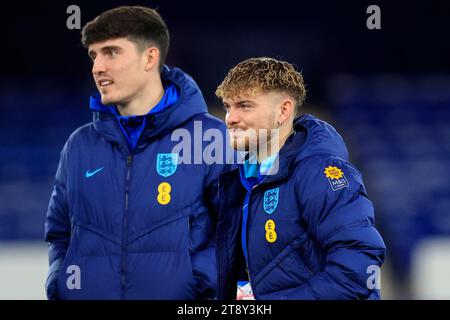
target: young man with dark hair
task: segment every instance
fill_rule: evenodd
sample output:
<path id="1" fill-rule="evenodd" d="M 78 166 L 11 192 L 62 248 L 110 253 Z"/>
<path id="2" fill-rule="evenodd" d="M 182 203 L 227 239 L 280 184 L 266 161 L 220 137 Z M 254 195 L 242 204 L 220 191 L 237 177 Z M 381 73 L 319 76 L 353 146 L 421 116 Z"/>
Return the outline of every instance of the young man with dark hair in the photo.
<path id="1" fill-rule="evenodd" d="M 164 64 L 169 45 L 169 32 L 163 20 L 155 10 L 142 7 L 120 7 L 102 13 L 82 29 L 82 40 L 92 61 L 92 75 L 100 93 L 91 97 L 90 104 L 94 117 L 92 122 L 76 130 L 67 141 L 62 151 L 45 223 L 45 237 L 49 244 L 49 272 L 46 285 L 48 299 L 210 299 L 215 297 L 216 269 L 214 246 L 217 184 L 218 175 L 227 168 L 225 164 L 191 165 L 180 163 L 180 155 L 172 151 L 176 142 L 171 140 L 171 133 L 178 129 L 193 133 L 195 122 L 201 123 L 203 130 L 218 128 L 225 133 L 226 128 L 223 122 L 209 115 L 200 90 L 192 78 L 178 68 L 170 68 Z"/>
<path id="2" fill-rule="evenodd" d="M 253 58 L 242 62 L 230 70 L 216 92 L 226 108 L 226 122 L 230 135 L 230 144 L 245 155 L 245 161 L 235 170 L 221 174 L 219 181 L 220 210 L 217 233 L 218 299 L 234 299 L 236 295 L 236 285 L 238 281 L 250 281 L 255 299 L 380 299 L 379 270 L 385 258 L 385 245 L 374 225 L 373 205 L 368 199 L 360 172 L 348 160 L 348 152 L 343 140 L 333 127 L 313 116 L 305 114 L 297 117 L 298 109 L 305 101 L 306 91 L 302 75 L 289 63 L 269 58 Z M 262 130 L 268 133 L 261 135 Z"/>

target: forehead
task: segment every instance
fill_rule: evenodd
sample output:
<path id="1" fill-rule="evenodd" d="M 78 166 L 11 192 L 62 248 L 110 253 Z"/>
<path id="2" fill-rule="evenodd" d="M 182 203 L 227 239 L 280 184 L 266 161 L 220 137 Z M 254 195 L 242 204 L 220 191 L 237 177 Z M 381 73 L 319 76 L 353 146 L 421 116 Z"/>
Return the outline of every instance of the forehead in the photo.
<path id="1" fill-rule="evenodd" d="M 93 43 L 93 44 L 89 45 L 88 50 L 90 52 L 97 52 L 106 47 L 119 47 L 124 49 L 133 47 L 134 43 L 129 40 L 125 38 L 118 38 L 114 39 L 110 39 L 103 41 Z"/>
<path id="2" fill-rule="evenodd" d="M 242 102 L 247 102 L 251 103 L 260 104 L 266 102 L 271 102 L 280 98 L 280 93 L 276 91 L 272 90 L 267 92 L 263 92 L 253 89 L 246 89 L 241 91 L 235 95 L 231 97 L 224 98 L 223 101 L 226 104 L 236 104 Z"/>

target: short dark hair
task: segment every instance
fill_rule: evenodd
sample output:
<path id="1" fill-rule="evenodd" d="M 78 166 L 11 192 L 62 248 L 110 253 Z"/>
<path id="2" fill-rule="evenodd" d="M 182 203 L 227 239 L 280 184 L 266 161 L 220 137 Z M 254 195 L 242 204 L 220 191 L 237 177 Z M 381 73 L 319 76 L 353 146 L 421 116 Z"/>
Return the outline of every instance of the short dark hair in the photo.
<path id="1" fill-rule="evenodd" d="M 94 43 L 122 37 L 126 38 L 136 43 L 138 47 L 143 51 L 151 44 L 157 47 L 160 51 L 160 57 L 159 66 L 161 71 L 166 58 L 169 46 L 170 39 L 168 29 L 164 21 L 157 11 L 153 9 L 140 6 L 121 6 L 102 13 L 93 20 L 87 23 L 82 30 L 82 35 L 81 42 L 85 48 Z"/>

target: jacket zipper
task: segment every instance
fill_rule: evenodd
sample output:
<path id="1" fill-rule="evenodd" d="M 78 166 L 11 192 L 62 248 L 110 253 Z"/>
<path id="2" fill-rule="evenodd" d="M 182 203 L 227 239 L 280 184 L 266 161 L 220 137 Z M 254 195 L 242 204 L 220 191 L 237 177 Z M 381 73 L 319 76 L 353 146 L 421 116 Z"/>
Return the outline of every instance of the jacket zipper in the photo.
<path id="1" fill-rule="evenodd" d="M 247 235 L 246 237 L 247 243 L 245 244 L 247 249 L 247 253 L 246 270 L 250 284 L 252 288 L 253 293 L 254 295 L 254 288 L 253 288 L 251 279 L 250 274 L 250 254 L 249 247 L 248 242 L 249 244 L 250 216 L 250 207 L 252 195 L 252 190 L 253 190 L 259 185 L 255 185 L 249 192 L 249 200 L 247 208 L 247 220 L 246 231 Z"/>
<path id="2" fill-rule="evenodd" d="M 250 206 L 252 198 L 252 193 L 256 188 L 260 186 L 260 184 L 257 184 L 253 186 L 254 187 L 250 190 L 248 206 L 247 226 L 247 244 L 246 242 L 247 250 L 247 258 L 246 265 L 247 269 L 246 269 L 249 280 L 252 290 L 254 298 L 256 299 L 256 294 L 255 289 L 253 286 L 250 275 L 250 254 L 249 245 L 248 245 L 250 237 L 248 237 L 250 228 Z"/>
<path id="3" fill-rule="evenodd" d="M 127 240 L 126 233 L 127 235 L 127 217 L 129 202 L 128 204 L 129 198 L 129 186 L 131 171 L 132 155 L 127 155 L 127 168 L 125 188 L 125 204 L 123 220 L 122 241 L 122 248 L 121 271 L 121 298 L 124 299 L 126 290 L 126 281 L 125 274 L 126 270 Z"/>

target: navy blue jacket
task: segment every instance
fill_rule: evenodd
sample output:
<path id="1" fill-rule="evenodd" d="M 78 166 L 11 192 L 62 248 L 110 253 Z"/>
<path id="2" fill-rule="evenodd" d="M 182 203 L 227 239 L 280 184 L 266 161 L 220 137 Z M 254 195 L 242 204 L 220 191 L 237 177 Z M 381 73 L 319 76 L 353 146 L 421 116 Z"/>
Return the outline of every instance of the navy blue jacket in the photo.
<path id="1" fill-rule="evenodd" d="M 94 112 L 94 121 L 79 128 L 70 137 L 63 148 L 45 223 L 45 238 L 49 243 L 49 272 L 46 285 L 48 299 L 188 299 L 215 298 L 217 281 L 214 243 L 215 222 L 217 217 L 217 180 L 220 173 L 226 169 L 226 165 L 186 164 L 177 164 L 177 156 L 171 149 L 182 140 L 172 141 L 171 134 L 176 129 L 193 134 L 195 124 L 202 126 L 195 139 L 202 139 L 203 131 L 213 128 L 226 132 L 224 123 L 208 114 L 206 104 L 198 87 L 192 78 L 179 69 L 165 67 L 162 76 L 162 81 L 170 81 L 178 87 L 180 95 L 178 102 L 157 113 L 148 115 L 146 125 L 133 152 L 129 151 L 126 139 L 114 114 L 106 110 Z M 80 286 L 74 288 L 74 268 L 78 268 L 80 276 Z M 207 144 L 202 142 L 200 148 Z"/>
<path id="2" fill-rule="evenodd" d="M 294 127 L 296 134 L 291 135 L 279 153 L 279 169 L 275 174 L 267 176 L 251 190 L 248 208 L 247 233 L 248 264 L 244 259 L 241 242 L 242 206 L 246 192 L 241 183 L 238 169 L 222 174 L 219 179 L 220 212 L 218 223 L 217 261 L 218 265 L 218 299 L 236 299 L 236 281 L 250 279 L 255 299 L 380 299 L 379 283 L 377 277 L 385 256 L 385 245 L 374 225 L 374 214 L 373 205 L 369 200 L 359 171 L 349 163 L 347 149 L 340 135 L 328 124 L 310 115 L 304 115 L 295 120 Z"/>

